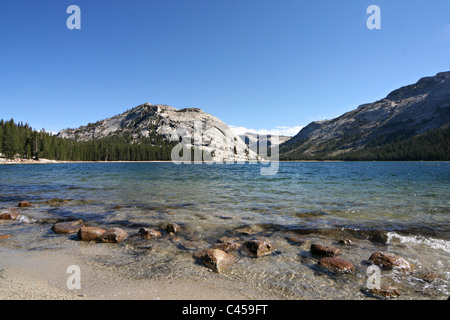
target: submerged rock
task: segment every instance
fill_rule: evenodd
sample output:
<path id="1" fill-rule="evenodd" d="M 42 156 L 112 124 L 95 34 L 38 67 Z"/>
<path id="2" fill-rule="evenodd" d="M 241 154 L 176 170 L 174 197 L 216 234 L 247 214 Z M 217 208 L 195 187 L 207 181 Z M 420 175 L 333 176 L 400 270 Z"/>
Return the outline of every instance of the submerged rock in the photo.
<path id="1" fill-rule="evenodd" d="M 160 237 L 162 235 L 160 231 L 155 230 L 147 228 L 141 228 L 138 233 L 142 238 L 147 239 L 156 239 Z"/>
<path id="2" fill-rule="evenodd" d="M 79 219 L 79 220 L 64 222 L 55 223 L 53 227 L 52 228 L 55 233 L 62 233 L 64 234 L 77 233 L 83 224 L 83 220 Z"/>
<path id="3" fill-rule="evenodd" d="M 14 220 L 19 216 L 19 212 L 16 210 L 12 208 L 10 209 L 3 210 L 1 214 L 0 215 L 0 219 L 10 220 Z"/>
<path id="4" fill-rule="evenodd" d="M 248 253 L 252 256 L 258 258 L 271 253 L 273 252 L 273 247 L 269 242 L 264 239 L 254 239 L 247 241 L 243 244 Z"/>
<path id="5" fill-rule="evenodd" d="M 25 201 L 23 201 L 19 203 L 18 206 L 19 207 L 30 207 L 32 206 L 29 202 Z"/>
<path id="6" fill-rule="evenodd" d="M 200 259 L 207 267 L 212 269 L 215 272 L 221 272 L 235 263 L 237 259 L 233 256 L 219 249 L 214 249 L 206 248 L 208 249 L 203 249 L 195 253 L 193 257 Z"/>
<path id="7" fill-rule="evenodd" d="M 342 238 L 344 239 L 340 239 L 338 242 L 338 244 L 345 245 L 352 245 L 353 243 L 353 241 L 347 238 Z"/>
<path id="8" fill-rule="evenodd" d="M 79 229 L 78 234 L 78 239 L 84 241 L 89 241 L 98 240 L 98 239 L 102 234 L 106 232 L 104 229 L 96 227 L 90 227 L 84 226 Z"/>
<path id="9" fill-rule="evenodd" d="M 305 243 L 306 241 L 306 240 L 303 235 L 290 235 L 285 238 L 289 241 L 289 242 L 297 245 L 301 245 Z"/>
<path id="10" fill-rule="evenodd" d="M 69 199 L 65 199 L 53 198 L 43 203 L 50 205 L 56 206 L 60 206 L 69 202 L 73 200 Z"/>
<path id="11" fill-rule="evenodd" d="M 442 276 L 436 273 L 424 273 L 422 274 L 416 275 L 416 277 L 426 282 L 431 283 L 437 280 L 442 279 Z"/>
<path id="12" fill-rule="evenodd" d="M 346 272 L 355 271 L 355 267 L 354 266 L 351 262 L 341 258 L 333 257 L 324 257 L 319 261 L 319 265 L 327 269 L 336 271 L 341 272 Z"/>
<path id="13" fill-rule="evenodd" d="M 170 234 L 171 233 L 175 233 L 173 234 L 180 232 L 182 230 L 181 226 L 177 225 L 179 224 L 173 223 L 169 223 L 166 227 L 166 232 Z"/>
<path id="14" fill-rule="evenodd" d="M 256 225 L 252 226 L 246 226 L 238 228 L 233 230 L 234 232 L 246 235 L 251 235 L 259 233 L 264 231 L 264 228 L 260 226 Z"/>
<path id="15" fill-rule="evenodd" d="M 368 289 L 368 292 L 374 295 L 381 296 L 387 298 L 395 298 L 400 296 L 401 294 L 396 288 L 389 286 L 385 286 L 383 285 L 379 288 Z"/>
<path id="16" fill-rule="evenodd" d="M 315 255 L 319 255 L 331 257 L 334 257 L 340 254 L 340 250 L 334 247 L 325 245 L 317 244 L 312 244 L 310 248 L 310 252 Z"/>
<path id="17" fill-rule="evenodd" d="M 193 240 L 195 241 L 184 241 L 179 244 L 179 246 L 181 249 L 188 250 L 198 250 L 202 248 L 204 248 L 208 245 L 203 241 L 199 241 Z"/>
<path id="18" fill-rule="evenodd" d="M 241 248 L 241 244 L 238 242 L 236 242 L 240 239 L 236 237 L 221 237 L 217 242 L 217 243 L 212 246 L 213 248 L 222 250 L 226 252 L 227 253 L 238 250 Z"/>
<path id="19" fill-rule="evenodd" d="M 122 241 L 127 237 L 128 237 L 128 233 L 122 229 L 117 227 L 112 227 L 114 228 L 109 229 L 101 235 L 97 240 L 103 243 L 118 243 Z"/>
<path id="20" fill-rule="evenodd" d="M 383 269 L 387 270 L 398 269 L 404 271 L 411 271 L 414 269 L 413 265 L 409 263 L 406 259 L 397 255 L 393 253 L 387 252 L 378 251 L 369 256 L 369 261 Z"/>

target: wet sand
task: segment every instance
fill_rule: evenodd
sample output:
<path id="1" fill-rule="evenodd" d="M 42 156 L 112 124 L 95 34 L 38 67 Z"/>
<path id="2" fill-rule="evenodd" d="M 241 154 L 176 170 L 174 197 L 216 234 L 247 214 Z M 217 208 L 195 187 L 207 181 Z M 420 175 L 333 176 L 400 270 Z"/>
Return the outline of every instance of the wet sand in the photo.
<path id="1" fill-rule="evenodd" d="M 208 278 L 203 281 L 171 278 L 155 280 L 151 279 L 132 279 L 114 268 L 84 260 L 80 257 L 80 252 L 75 253 L 62 251 L 36 252 L 25 250 L 19 250 L 2 247 L 0 251 L 0 300 L 108 300 L 112 299 L 123 300 L 220 300 L 277 299 L 276 296 L 251 293 L 244 285 L 218 277 Z M 76 265 L 80 267 L 80 289 L 68 289 L 66 280 L 72 275 L 66 271 L 69 265 Z M 83 256 L 96 255 L 95 248 L 91 251 L 84 249 Z"/>

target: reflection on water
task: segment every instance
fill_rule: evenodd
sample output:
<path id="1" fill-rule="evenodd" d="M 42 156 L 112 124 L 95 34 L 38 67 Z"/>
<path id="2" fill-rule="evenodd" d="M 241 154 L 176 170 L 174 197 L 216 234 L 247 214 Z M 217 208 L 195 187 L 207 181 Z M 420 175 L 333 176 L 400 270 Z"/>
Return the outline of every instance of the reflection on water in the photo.
<path id="1" fill-rule="evenodd" d="M 193 241 L 210 244 L 224 235 L 235 235 L 232 231 L 243 226 L 252 226 L 258 230 L 256 236 L 269 237 L 277 249 L 274 254 L 257 262 L 253 259 L 240 259 L 236 266 L 223 276 L 238 280 L 243 276 L 287 297 L 323 297 L 322 287 L 331 298 L 339 297 L 359 298 L 362 292 L 354 289 L 364 283 L 365 262 L 374 250 L 390 250 L 409 257 L 424 272 L 438 272 L 445 278 L 433 287 L 421 280 L 407 279 L 406 291 L 413 297 L 437 297 L 448 294 L 450 226 L 449 212 L 450 196 L 450 162 L 282 162 L 276 176 L 260 176 L 260 166 L 252 164 L 242 165 L 175 165 L 171 163 L 91 163 L 0 166 L 0 209 L 15 206 L 24 199 L 36 206 L 24 209 L 20 223 L 1 224 L 2 233 L 9 231 L 16 233 L 14 245 L 37 249 L 86 245 L 53 234 L 47 225 L 61 219 L 82 219 L 91 225 L 106 227 L 119 226 L 134 234 L 142 227 L 163 228 L 170 220 L 184 226 L 179 239 L 163 237 L 151 243 L 151 250 L 137 238 L 130 237 L 124 246 L 117 246 L 124 264 L 145 262 L 153 270 L 152 275 L 174 272 L 194 276 L 202 267 L 192 261 L 192 252 L 196 247 Z M 309 254 L 308 243 L 319 241 L 331 244 L 344 237 L 353 239 L 358 244 L 345 248 L 346 258 L 351 258 L 359 271 L 353 276 L 317 276 L 317 259 Z M 299 246 L 290 244 L 285 237 L 291 234 L 304 235 L 306 242 Z M 388 273 L 387 279 L 398 286 L 405 281 L 401 275 Z M 151 276 L 142 270 L 133 274 L 137 277 Z M 241 240 L 255 235 L 239 235 Z"/>

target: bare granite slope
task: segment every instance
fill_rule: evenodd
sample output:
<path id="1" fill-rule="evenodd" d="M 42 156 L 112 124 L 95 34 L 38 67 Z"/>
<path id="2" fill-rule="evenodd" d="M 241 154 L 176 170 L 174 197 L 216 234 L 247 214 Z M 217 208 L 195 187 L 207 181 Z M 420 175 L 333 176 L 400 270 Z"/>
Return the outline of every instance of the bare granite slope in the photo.
<path id="1" fill-rule="evenodd" d="M 256 154 L 247 147 L 240 137 L 236 134 L 222 121 L 198 108 L 177 109 L 166 105 L 154 105 L 145 103 L 116 116 L 74 129 L 67 129 L 59 131 L 58 136 L 79 141 L 88 141 L 94 139 L 99 139 L 120 134 L 129 134 L 135 142 L 140 138 L 151 137 L 158 135 L 169 141 L 183 142 L 189 145 L 194 145 L 205 152 L 212 155 L 213 160 L 251 160 L 256 159 Z"/>
<path id="2" fill-rule="evenodd" d="M 280 147 L 280 151 L 285 154 L 300 153 L 307 155 L 334 155 L 353 150 L 359 149 L 376 139 L 381 143 L 401 135 L 406 138 L 448 125 L 450 121 L 450 72 L 443 72 L 431 77 L 421 78 L 417 83 L 400 88 L 392 92 L 384 99 L 371 103 L 361 105 L 356 109 L 346 113 L 339 117 L 329 120 L 312 122 L 301 130 L 297 135 Z"/>

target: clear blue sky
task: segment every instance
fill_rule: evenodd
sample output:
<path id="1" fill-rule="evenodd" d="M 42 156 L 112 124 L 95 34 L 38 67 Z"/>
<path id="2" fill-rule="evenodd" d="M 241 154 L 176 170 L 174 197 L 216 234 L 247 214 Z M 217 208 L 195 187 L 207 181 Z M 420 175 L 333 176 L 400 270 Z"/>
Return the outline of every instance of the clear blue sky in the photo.
<path id="1" fill-rule="evenodd" d="M 70 127 L 76 127 L 121 113 L 142 103 L 167 104 L 177 108 L 198 107 L 232 125 L 256 129 L 303 126 L 314 120 L 336 117 L 362 104 L 380 99 L 398 87 L 416 82 L 419 78 L 450 70 L 450 0 L 407 0 L 324 0 L 320 1 L 280 0 L 158 0 L 151 1 L 49 0 L 36 1 L 1 0 L 0 5 L 0 118 L 28 122 L 33 128 L 54 131 Z M 66 8 L 73 3 L 81 8 L 81 30 L 68 30 Z M 381 30 L 368 30 L 366 8 L 373 3 L 381 8 Z"/>

